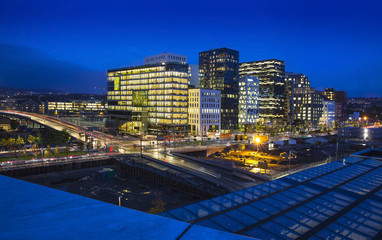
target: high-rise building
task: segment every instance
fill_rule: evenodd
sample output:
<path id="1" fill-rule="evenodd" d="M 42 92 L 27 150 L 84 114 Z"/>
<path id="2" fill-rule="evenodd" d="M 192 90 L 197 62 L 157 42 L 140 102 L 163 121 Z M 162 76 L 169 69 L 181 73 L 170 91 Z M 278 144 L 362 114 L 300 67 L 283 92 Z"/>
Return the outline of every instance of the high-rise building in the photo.
<path id="1" fill-rule="evenodd" d="M 271 60 L 266 60 L 240 63 L 239 74 L 241 76 L 253 76 L 259 78 L 259 120 L 265 123 L 267 122 L 277 124 L 281 124 L 285 122 L 284 115 L 284 108 L 285 80 L 285 63 L 286 62 L 274 59 L 269 59 Z"/>
<path id="2" fill-rule="evenodd" d="M 199 88 L 199 65 L 195 64 L 190 64 L 189 67 L 190 83 L 190 85 L 194 86 L 195 88 Z"/>
<path id="3" fill-rule="evenodd" d="M 321 92 L 321 93 L 325 100 L 334 101 L 335 101 L 335 121 L 338 122 L 346 121 L 347 118 L 345 110 L 345 104 L 347 96 L 347 95 L 345 91 L 335 91 L 335 89 L 331 88 L 326 88 L 324 92 Z"/>
<path id="4" fill-rule="evenodd" d="M 160 135 L 183 135 L 187 134 L 188 118 L 188 86 L 189 80 L 188 65 L 186 64 L 170 61 L 138 66 L 108 70 L 108 111 L 109 117 L 115 127 L 123 131 L 139 133 L 146 133 Z"/>
<path id="5" fill-rule="evenodd" d="M 205 89 L 221 90 L 221 124 L 222 132 L 225 133 L 238 128 L 238 96 L 239 64 L 239 53 L 238 51 L 226 48 L 221 48 L 200 52 L 199 55 L 199 87 Z"/>
<path id="6" fill-rule="evenodd" d="M 319 122 L 322 115 L 322 111 L 323 106 L 322 99 L 320 95 L 314 88 L 310 87 L 310 82 L 307 76 L 298 73 L 296 74 L 288 73 L 287 77 L 289 80 L 294 82 L 294 95 L 293 100 L 294 106 L 293 104 L 294 119 L 302 120 L 309 124 L 316 127 Z"/>
<path id="7" fill-rule="evenodd" d="M 247 76 L 242 76 L 239 80 L 239 120 L 238 118 L 239 124 L 239 129 L 242 131 L 246 131 L 250 128 L 255 129 L 256 125 L 255 125 L 259 117 L 259 79 L 255 77 Z"/>
<path id="8" fill-rule="evenodd" d="M 190 126 L 191 134 L 198 136 L 206 136 L 208 132 L 212 133 L 219 134 L 221 129 L 221 94 L 219 90 L 201 89 L 189 89 L 189 98 L 188 115 L 189 117 L 188 122 Z"/>
<path id="9" fill-rule="evenodd" d="M 322 125 L 331 126 L 335 120 L 335 102 L 333 101 L 323 101 L 323 111 L 322 115 L 320 119 L 320 124 Z"/>

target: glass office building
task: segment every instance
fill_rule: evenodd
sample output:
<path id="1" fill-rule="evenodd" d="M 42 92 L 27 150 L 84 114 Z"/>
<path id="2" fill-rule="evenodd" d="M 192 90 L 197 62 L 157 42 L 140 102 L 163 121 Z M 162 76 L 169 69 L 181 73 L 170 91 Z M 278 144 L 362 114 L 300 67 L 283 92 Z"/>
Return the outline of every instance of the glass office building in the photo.
<path id="1" fill-rule="evenodd" d="M 246 76 L 244 77 L 240 77 L 239 84 L 239 128 L 241 131 L 245 131 L 249 128 L 255 129 L 255 125 L 259 117 L 259 112 L 258 108 L 259 104 L 258 97 L 259 99 L 259 79 L 255 77 Z"/>
<path id="2" fill-rule="evenodd" d="M 238 128 L 238 91 L 239 69 L 239 53 L 238 51 L 226 48 L 221 48 L 200 52 L 199 55 L 199 87 L 206 89 L 221 90 L 221 124 L 222 134 Z"/>
<path id="3" fill-rule="evenodd" d="M 285 78 L 285 63 L 286 62 L 274 59 L 269 59 L 271 60 L 266 60 L 240 63 L 239 74 L 241 76 L 251 76 L 259 78 L 259 120 L 263 122 L 277 123 L 278 124 L 285 122 L 284 115 L 284 108 Z"/>
<path id="4" fill-rule="evenodd" d="M 108 72 L 108 110 L 109 118 L 114 121 L 114 126 L 120 130 L 128 132 L 141 133 L 146 133 L 165 136 L 166 135 L 183 135 L 187 134 L 188 104 L 188 87 L 189 77 L 187 64 L 173 63 L 157 63 L 157 64 L 137 66 L 110 70 Z"/>

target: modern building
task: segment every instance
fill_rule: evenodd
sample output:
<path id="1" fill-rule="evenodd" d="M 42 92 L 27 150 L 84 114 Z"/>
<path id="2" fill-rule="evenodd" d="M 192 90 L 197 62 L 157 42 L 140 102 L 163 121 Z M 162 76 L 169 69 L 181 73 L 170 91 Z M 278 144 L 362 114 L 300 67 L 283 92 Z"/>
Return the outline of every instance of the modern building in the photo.
<path id="1" fill-rule="evenodd" d="M 335 121 L 335 102 L 333 101 L 323 101 L 323 111 L 322 115 L 320 119 L 320 124 L 322 125 L 331 126 Z"/>
<path id="2" fill-rule="evenodd" d="M 165 52 L 163 53 L 151 56 L 145 57 L 144 60 L 144 65 L 158 64 L 173 63 L 187 64 L 187 57 L 183 55 L 176 54 Z"/>
<path id="3" fill-rule="evenodd" d="M 284 101 L 284 117 L 287 124 L 292 124 L 292 123 L 294 119 L 294 95 L 295 81 L 294 76 L 293 78 L 294 73 L 287 72 L 285 76 L 285 82 Z"/>
<path id="4" fill-rule="evenodd" d="M 240 63 L 239 74 L 241 76 L 251 76 L 259 78 L 259 120 L 264 123 L 281 124 L 285 122 L 284 114 L 285 114 L 284 108 L 285 96 L 284 98 L 285 90 L 285 62 L 275 59 L 266 60 Z"/>
<path id="5" fill-rule="evenodd" d="M 321 93 L 325 100 L 334 101 L 335 101 L 335 121 L 338 122 L 346 121 L 347 118 L 345 110 L 345 106 L 347 95 L 345 91 L 336 91 L 335 89 L 331 88 L 326 88 L 325 91 L 321 92 Z"/>
<path id="6" fill-rule="evenodd" d="M 367 128 L 355 127 L 346 127 L 338 129 L 338 133 L 339 137 L 344 138 L 356 138 L 361 139 L 366 141 L 378 139 L 382 139 L 382 128 L 372 127 Z"/>
<path id="7" fill-rule="evenodd" d="M 91 100 L 86 101 L 84 100 L 73 100 L 75 101 L 59 102 L 46 102 L 44 103 L 45 107 L 44 113 L 49 114 L 69 115 L 88 114 L 95 114 L 97 115 L 102 114 L 100 115 L 106 114 L 107 108 L 107 104 L 105 101 Z"/>
<path id="8" fill-rule="evenodd" d="M 189 89 L 188 96 L 189 103 L 188 108 L 188 122 L 190 126 L 190 131 L 192 135 L 197 136 L 208 136 L 208 133 L 213 135 L 220 134 L 221 128 L 221 94 L 219 90 L 201 89 Z"/>
<path id="9" fill-rule="evenodd" d="M 190 64 L 189 67 L 190 83 L 190 85 L 194 86 L 195 88 L 199 88 L 199 65 L 195 64 Z"/>
<path id="10" fill-rule="evenodd" d="M 221 125 L 222 133 L 227 133 L 234 129 L 238 129 L 238 92 L 239 70 L 239 53 L 238 51 L 226 48 L 221 48 L 200 52 L 199 55 L 199 87 L 205 89 L 221 90 L 221 118 L 222 120 Z"/>
<path id="11" fill-rule="evenodd" d="M 169 61 L 146 65 L 130 67 L 108 70 L 108 110 L 109 120 L 114 127 L 122 131 L 138 133 L 148 133 L 156 135 L 180 135 L 187 134 L 188 118 L 188 89 L 189 77 L 187 64 Z"/>
<path id="12" fill-rule="evenodd" d="M 292 81 L 294 86 L 293 101 L 293 110 L 294 120 L 302 120 L 306 123 L 312 126 L 316 126 L 319 124 L 323 109 L 323 105 L 322 98 L 318 92 L 314 88 L 310 87 L 310 82 L 307 76 L 303 74 L 297 73 L 288 73 L 287 75 L 288 81 Z"/>
<path id="13" fill-rule="evenodd" d="M 242 76 L 239 80 L 239 120 L 238 118 L 239 124 L 239 129 L 242 131 L 246 131 L 251 128 L 256 130 L 256 123 L 259 117 L 259 79 L 255 77 L 247 76 Z"/>

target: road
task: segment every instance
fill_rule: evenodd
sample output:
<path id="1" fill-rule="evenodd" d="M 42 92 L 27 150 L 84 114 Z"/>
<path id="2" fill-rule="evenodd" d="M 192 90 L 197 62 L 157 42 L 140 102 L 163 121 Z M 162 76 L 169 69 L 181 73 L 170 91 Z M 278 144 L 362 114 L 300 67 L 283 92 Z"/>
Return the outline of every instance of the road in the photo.
<path id="1" fill-rule="evenodd" d="M 150 157 L 166 162 L 178 167 L 184 168 L 190 172 L 194 172 L 199 176 L 205 177 L 205 179 L 212 179 L 216 180 L 216 183 L 223 186 L 231 191 L 237 190 L 255 185 L 255 181 L 248 180 L 235 176 L 233 172 L 205 164 L 198 163 L 191 160 L 185 159 L 169 154 L 163 154 L 163 148 L 144 150 L 143 154 Z M 140 150 L 133 150 L 131 146 L 135 145 L 139 146 L 140 140 L 135 138 L 127 139 L 120 138 L 104 133 L 92 131 L 88 131 L 84 128 L 71 123 L 53 117 L 32 113 L 16 111 L 7 111 L 1 110 L 0 113 L 2 113 L 19 116 L 26 118 L 59 131 L 64 130 L 68 130 L 70 135 L 79 139 L 83 139 L 83 135 L 87 135 L 96 140 L 101 142 L 103 146 L 115 145 L 119 147 L 122 153 L 140 153 Z"/>

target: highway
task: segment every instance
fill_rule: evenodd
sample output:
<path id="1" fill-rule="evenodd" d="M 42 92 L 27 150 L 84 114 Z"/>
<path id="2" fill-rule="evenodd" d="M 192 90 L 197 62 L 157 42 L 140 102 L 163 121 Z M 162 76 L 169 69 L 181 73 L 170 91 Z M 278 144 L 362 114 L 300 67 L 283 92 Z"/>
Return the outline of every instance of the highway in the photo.
<path id="1" fill-rule="evenodd" d="M 232 170 L 228 170 L 186 159 L 162 152 L 163 148 L 161 149 L 155 149 L 145 150 L 143 154 L 145 155 L 165 162 L 184 169 L 206 179 L 209 179 L 217 184 L 222 186 L 230 191 L 234 191 L 261 183 L 254 180 L 240 178 L 234 174 Z M 59 131 L 67 129 L 70 135 L 78 139 L 82 139 L 85 134 L 102 143 L 102 145 L 114 145 L 118 146 L 123 154 L 133 153 L 135 154 L 140 153 L 140 150 L 131 150 L 134 144 L 139 146 L 141 140 L 137 139 L 125 139 L 116 137 L 108 134 L 92 131 L 88 131 L 82 127 L 53 117 L 32 113 L 16 111 L 10 111 L 0 110 L 0 113 L 23 117 L 29 119 L 42 125 L 44 125 Z"/>

